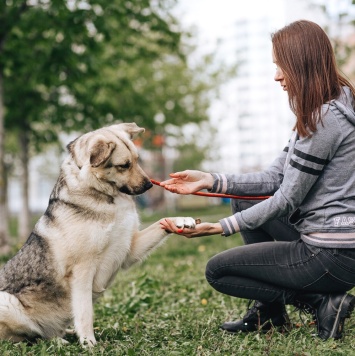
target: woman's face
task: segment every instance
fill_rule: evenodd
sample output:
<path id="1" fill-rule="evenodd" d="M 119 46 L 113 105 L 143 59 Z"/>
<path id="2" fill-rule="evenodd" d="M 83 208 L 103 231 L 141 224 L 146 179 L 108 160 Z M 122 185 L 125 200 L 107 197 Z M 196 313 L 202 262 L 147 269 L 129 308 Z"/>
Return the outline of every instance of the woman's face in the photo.
<path id="1" fill-rule="evenodd" d="M 284 91 L 287 91 L 287 87 L 284 75 L 282 69 L 279 67 L 275 58 L 274 51 L 272 53 L 273 60 L 273 64 L 274 62 L 276 66 L 276 72 L 274 78 L 274 80 L 280 82 L 281 85 Z"/>

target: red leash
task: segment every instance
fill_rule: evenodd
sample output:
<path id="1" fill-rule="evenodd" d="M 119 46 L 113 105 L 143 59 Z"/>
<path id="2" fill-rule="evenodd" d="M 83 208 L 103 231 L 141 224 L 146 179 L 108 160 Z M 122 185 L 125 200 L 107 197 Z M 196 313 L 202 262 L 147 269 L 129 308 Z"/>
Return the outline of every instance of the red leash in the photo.
<path id="1" fill-rule="evenodd" d="M 237 199 L 248 200 L 265 200 L 269 198 L 271 196 L 242 196 L 225 194 L 213 193 L 196 192 L 191 194 L 193 194 L 194 195 L 212 197 L 225 198 Z M 161 186 L 159 182 L 155 180 L 151 179 L 151 182 L 156 185 Z"/>

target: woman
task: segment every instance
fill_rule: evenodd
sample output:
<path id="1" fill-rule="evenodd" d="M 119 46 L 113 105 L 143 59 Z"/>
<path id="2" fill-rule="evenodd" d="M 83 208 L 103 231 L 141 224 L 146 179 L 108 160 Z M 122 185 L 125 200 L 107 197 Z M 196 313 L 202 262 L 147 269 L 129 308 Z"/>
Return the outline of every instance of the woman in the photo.
<path id="1" fill-rule="evenodd" d="M 333 50 L 327 35 L 317 24 L 304 20 L 293 22 L 272 35 L 273 59 L 276 65 L 275 79 L 288 94 L 290 107 L 296 118 L 292 136 L 286 148 L 267 170 L 257 173 L 227 175 L 188 170 L 171 174 L 171 178 L 162 183 L 166 190 L 187 195 L 205 188 L 212 192 L 242 195 L 273 195 L 268 200 L 251 202 L 237 201 L 233 204 L 234 214 L 216 223 L 201 223 L 194 229 L 179 229 L 168 219 L 161 224 L 163 228 L 188 237 L 193 237 L 217 234 L 227 236 L 241 232 L 246 245 L 222 252 L 211 259 L 206 268 L 206 278 L 214 289 L 232 296 L 255 300 L 254 305 L 242 320 L 224 323 L 221 328 L 230 332 L 245 331 L 254 331 L 261 327 L 266 330 L 273 326 L 287 326 L 288 319 L 284 304 L 292 304 L 312 313 L 317 325 L 319 338 L 341 338 L 345 319 L 349 317 L 355 305 L 355 297 L 347 293 L 355 284 L 355 137 L 354 88 L 338 71 Z"/>

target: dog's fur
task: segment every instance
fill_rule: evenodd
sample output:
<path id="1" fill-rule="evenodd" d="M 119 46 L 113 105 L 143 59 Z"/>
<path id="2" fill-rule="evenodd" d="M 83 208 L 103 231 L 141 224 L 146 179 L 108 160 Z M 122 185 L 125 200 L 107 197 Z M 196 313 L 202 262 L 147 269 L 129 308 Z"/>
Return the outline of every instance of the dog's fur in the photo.
<path id="1" fill-rule="evenodd" d="M 68 145 L 69 154 L 62 164 L 60 175 L 51 195 L 46 212 L 39 220 L 27 241 L 17 254 L 0 270 L 0 339 L 19 341 L 38 337 L 49 338 L 63 336 L 67 327 L 73 323 L 81 343 L 91 345 L 96 343 L 93 328 L 93 303 L 113 281 L 118 270 L 127 268 L 141 260 L 167 237 L 168 233 L 161 228 L 158 222 L 139 232 L 139 221 L 133 196 L 143 193 L 153 186 L 148 177 L 138 164 L 138 152 L 131 139 L 144 130 L 133 123 L 114 125 L 91 132 L 79 137 Z M 176 224 L 194 227 L 195 221 L 191 218 L 173 218 Z"/>

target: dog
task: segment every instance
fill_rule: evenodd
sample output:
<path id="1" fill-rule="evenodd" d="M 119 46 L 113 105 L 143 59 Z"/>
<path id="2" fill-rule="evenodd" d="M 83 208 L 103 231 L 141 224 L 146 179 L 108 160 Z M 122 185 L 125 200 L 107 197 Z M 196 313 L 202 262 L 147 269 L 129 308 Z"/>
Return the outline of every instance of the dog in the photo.
<path id="1" fill-rule="evenodd" d="M 152 187 L 151 181 L 138 163 L 138 151 L 131 139 L 145 130 L 134 123 L 122 123 L 102 128 L 85 134 L 68 144 L 67 148 L 69 153 L 62 163 L 59 177 L 49 198 L 49 204 L 44 214 L 38 221 L 28 239 L 15 256 L 6 263 L 0 271 L 0 339 L 18 341 L 40 338 L 62 338 L 69 326 L 73 325 L 81 344 L 91 346 L 96 344 L 93 327 L 93 304 L 112 283 L 118 271 L 127 268 L 141 261 L 167 238 L 169 232 L 161 228 L 159 221 L 139 232 L 139 219 L 134 197 L 143 193 Z M 192 217 L 172 218 L 177 226 L 195 227 L 196 222 Z"/>

